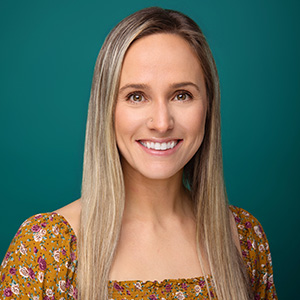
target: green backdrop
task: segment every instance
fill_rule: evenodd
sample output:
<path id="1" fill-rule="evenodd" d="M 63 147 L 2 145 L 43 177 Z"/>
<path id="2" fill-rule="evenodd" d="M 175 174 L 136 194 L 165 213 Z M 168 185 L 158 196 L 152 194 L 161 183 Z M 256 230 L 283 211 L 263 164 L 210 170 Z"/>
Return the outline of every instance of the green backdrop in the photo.
<path id="1" fill-rule="evenodd" d="M 299 1 L 252 0 L 216 1 L 170 1 L 73 1 L 58 0 L 2 1 L 0 2 L 1 46 L 0 50 L 1 78 L 0 84 L 1 178 L 0 261 L 4 255 L 10 242 L 22 221 L 35 213 L 51 211 L 80 197 L 80 191 L 84 136 L 88 102 L 94 63 L 103 40 L 113 26 L 120 20 L 129 14 L 144 7 L 156 5 L 182 11 L 194 19 L 204 31 L 213 51 L 220 75 L 222 98 L 222 130 L 225 176 L 230 202 L 251 211 L 261 222 L 269 238 L 274 264 L 275 281 L 280 299 L 295 299 L 295 287 L 298 283 L 299 255 L 298 211 L 300 207 L 299 200 L 299 155 L 300 151 L 298 114 L 300 109 L 299 14 Z"/>

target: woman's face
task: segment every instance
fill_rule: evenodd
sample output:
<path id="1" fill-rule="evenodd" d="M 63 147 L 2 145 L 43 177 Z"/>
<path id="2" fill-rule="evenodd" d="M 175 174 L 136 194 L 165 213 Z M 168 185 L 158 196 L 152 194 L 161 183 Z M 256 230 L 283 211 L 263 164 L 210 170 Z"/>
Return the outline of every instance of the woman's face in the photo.
<path id="1" fill-rule="evenodd" d="M 124 174 L 136 174 L 153 179 L 167 179 L 179 173 L 200 147 L 204 136 L 207 102 L 204 77 L 200 63 L 193 49 L 184 39 L 176 34 L 155 34 L 141 38 L 133 43 L 126 54 L 122 67 L 119 90 L 115 113 L 115 128 L 117 144 L 120 152 Z"/>

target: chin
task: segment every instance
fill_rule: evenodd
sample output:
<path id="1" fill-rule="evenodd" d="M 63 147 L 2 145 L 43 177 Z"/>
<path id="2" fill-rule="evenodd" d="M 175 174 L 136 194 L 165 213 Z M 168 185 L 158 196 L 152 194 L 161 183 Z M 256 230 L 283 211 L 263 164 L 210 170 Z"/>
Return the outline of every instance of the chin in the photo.
<path id="1" fill-rule="evenodd" d="M 147 172 L 140 172 L 141 175 L 146 178 L 154 180 L 162 180 L 169 179 L 173 177 L 182 173 L 182 171 L 174 170 L 162 170 L 148 168 Z"/>

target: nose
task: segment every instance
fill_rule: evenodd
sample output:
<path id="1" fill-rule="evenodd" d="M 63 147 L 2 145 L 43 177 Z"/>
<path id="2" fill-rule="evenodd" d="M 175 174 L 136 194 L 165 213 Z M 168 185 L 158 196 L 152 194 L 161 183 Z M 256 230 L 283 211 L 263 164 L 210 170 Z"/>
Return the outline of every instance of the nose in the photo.
<path id="1" fill-rule="evenodd" d="M 154 101 L 153 105 L 152 106 L 151 113 L 149 117 L 148 122 L 147 124 L 149 129 L 155 130 L 162 133 L 166 132 L 174 127 L 174 120 L 172 112 L 170 105 L 170 103 L 164 100 L 165 101 Z"/>

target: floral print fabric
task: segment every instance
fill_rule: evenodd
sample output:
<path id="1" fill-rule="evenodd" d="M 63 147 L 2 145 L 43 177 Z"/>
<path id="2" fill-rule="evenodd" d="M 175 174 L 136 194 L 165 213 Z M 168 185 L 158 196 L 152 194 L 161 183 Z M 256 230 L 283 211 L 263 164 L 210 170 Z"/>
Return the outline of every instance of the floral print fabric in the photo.
<path id="1" fill-rule="evenodd" d="M 15 236 L 0 267 L 0 299 L 19 299 L 48 300 L 77 299 L 78 293 L 76 286 L 77 256 L 77 240 L 74 232 L 64 217 L 55 213 L 47 213 L 35 215 L 24 222 Z M 242 209 L 231 206 L 237 226 L 239 235 L 243 258 L 250 276 L 253 290 L 255 294 L 255 300 L 266 299 L 277 299 L 273 278 L 272 263 L 267 239 L 259 222 L 250 214 Z M 146 300 L 167 299 L 209 299 L 209 292 L 212 299 L 216 299 L 213 280 L 211 276 L 186 279 L 167 279 L 160 282 L 156 281 L 109 281 L 108 285 L 112 300 L 130 299 L 142 299 Z"/>
<path id="2" fill-rule="evenodd" d="M 109 286 L 113 296 L 111 300 L 118 299 L 142 299 L 157 300 L 176 299 L 180 300 L 187 299 L 209 299 L 208 292 L 206 288 L 205 277 L 195 277 L 197 278 L 183 279 L 167 279 L 160 282 L 156 281 L 148 281 L 144 282 L 140 281 L 123 281 L 119 282 L 115 281 L 110 281 Z M 206 279 L 208 283 L 210 294 L 212 299 L 216 299 L 213 290 L 211 277 L 207 276 Z"/>
<path id="3" fill-rule="evenodd" d="M 76 278 L 76 269 L 77 265 L 76 248 L 76 237 L 71 227 L 62 216 L 53 213 L 35 215 L 24 222 L 15 236 L 5 256 L 0 269 L 0 299 L 31 299 L 36 300 L 73 299 L 77 299 Z"/>

